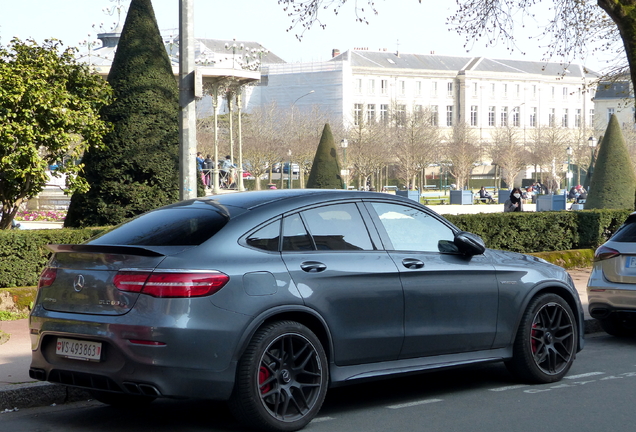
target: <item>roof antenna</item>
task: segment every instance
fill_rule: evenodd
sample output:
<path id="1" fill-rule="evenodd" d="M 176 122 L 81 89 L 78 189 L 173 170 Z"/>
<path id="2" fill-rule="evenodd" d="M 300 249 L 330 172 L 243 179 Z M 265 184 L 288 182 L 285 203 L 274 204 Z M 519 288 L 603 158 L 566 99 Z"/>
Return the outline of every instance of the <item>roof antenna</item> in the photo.
<path id="1" fill-rule="evenodd" d="M 400 58 L 399 45 L 400 47 L 399 39 L 397 39 L 396 42 L 396 57 Z"/>

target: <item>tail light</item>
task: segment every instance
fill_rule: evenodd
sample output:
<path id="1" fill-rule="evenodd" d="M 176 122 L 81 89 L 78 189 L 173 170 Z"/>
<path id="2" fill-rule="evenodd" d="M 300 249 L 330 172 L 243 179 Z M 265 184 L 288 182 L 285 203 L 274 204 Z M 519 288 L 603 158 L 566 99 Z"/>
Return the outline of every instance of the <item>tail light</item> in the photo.
<path id="1" fill-rule="evenodd" d="M 199 297 L 211 295 L 220 290 L 229 280 L 229 276 L 219 272 L 192 273 L 190 272 L 151 272 L 129 271 L 119 271 L 115 277 L 113 282 L 117 288 L 123 291 L 143 293 L 154 297 L 165 298 L 182 298 Z"/>
<path id="2" fill-rule="evenodd" d="M 56 278 L 57 274 L 57 268 L 46 267 L 42 272 L 39 279 L 38 285 L 38 289 L 49 286 L 53 284 Z"/>
<path id="3" fill-rule="evenodd" d="M 596 251 L 594 257 L 594 261 L 601 261 L 609 259 L 616 257 L 620 255 L 620 252 L 614 249 L 604 246 L 600 246 Z"/>

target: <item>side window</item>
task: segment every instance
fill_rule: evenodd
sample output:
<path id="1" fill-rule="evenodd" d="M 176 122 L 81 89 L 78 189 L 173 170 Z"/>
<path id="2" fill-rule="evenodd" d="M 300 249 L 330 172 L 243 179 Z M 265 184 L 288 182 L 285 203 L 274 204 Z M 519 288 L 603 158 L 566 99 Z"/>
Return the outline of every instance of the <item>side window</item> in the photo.
<path id="1" fill-rule="evenodd" d="M 312 241 L 307 232 L 299 213 L 284 218 L 283 223 L 283 251 L 303 251 L 314 250 L 314 246 Z"/>
<path id="2" fill-rule="evenodd" d="M 371 203 L 377 214 L 393 245 L 394 250 L 433 252 L 456 252 L 457 250 L 454 244 L 454 234 L 451 229 L 433 217 L 420 210 L 397 204 Z"/>
<path id="3" fill-rule="evenodd" d="M 312 209 L 303 212 L 303 218 L 307 224 L 308 229 L 318 250 L 374 250 L 373 244 L 370 238 L 365 224 L 356 205 L 352 203 L 326 206 Z"/>
<path id="4" fill-rule="evenodd" d="M 280 232 L 280 219 L 261 228 L 250 235 L 246 240 L 247 245 L 249 246 L 267 251 L 278 251 L 279 238 Z"/>

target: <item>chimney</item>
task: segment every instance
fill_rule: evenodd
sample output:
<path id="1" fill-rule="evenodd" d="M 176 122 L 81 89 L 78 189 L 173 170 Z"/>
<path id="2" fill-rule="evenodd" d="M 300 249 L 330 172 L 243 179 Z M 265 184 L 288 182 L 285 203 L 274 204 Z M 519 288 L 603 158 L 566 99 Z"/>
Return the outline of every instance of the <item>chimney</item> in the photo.
<path id="1" fill-rule="evenodd" d="M 340 50 L 338 49 L 332 49 L 332 58 L 337 56 L 340 55 Z"/>

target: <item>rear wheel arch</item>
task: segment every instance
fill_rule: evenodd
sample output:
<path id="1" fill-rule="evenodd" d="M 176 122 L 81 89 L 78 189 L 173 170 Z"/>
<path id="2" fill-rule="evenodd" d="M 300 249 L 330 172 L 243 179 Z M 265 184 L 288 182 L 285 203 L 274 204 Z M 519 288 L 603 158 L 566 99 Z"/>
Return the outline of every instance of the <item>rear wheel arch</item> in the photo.
<path id="1" fill-rule="evenodd" d="M 333 346 L 330 332 L 326 323 L 320 316 L 315 314 L 312 310 L 301 310 L 296 309 L 292 310 L 274 310 L 265 316 L 253 321 L 253 325 L 246 331 L 239 346 L 240 348 L 236 354 L 237 359 L 241 358 L 250 342 L 259 329 L 274 322 L 281 321 L 295 321 L 305 326 L 313 332 L 319 340 L 329 361 L 333 360 Z"/>

